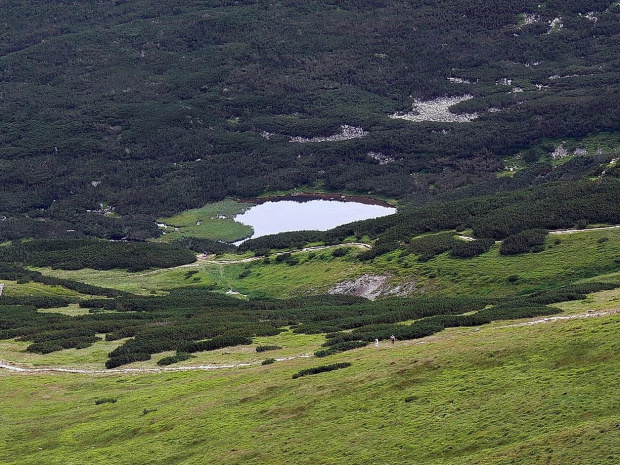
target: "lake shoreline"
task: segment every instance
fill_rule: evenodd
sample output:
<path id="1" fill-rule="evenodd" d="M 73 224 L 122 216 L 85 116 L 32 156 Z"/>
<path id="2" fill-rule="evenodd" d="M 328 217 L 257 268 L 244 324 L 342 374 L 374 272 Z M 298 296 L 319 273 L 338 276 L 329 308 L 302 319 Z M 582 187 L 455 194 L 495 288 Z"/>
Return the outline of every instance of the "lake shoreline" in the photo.
<path id="1" fill-rule="evenodd" d="M 376 205 L 391 208 L 396 208 L 394 205 L 379 199 L 358 195 L 348 195 L 333 193 L 312 193 L 300 192 L 298 193 L 294 193 L 282 195 L 276 195 L 265 197 L 259 197 L 243 199 L 237 199 L 237 203 L 252 203 L 258 205 L 268 202 L 286 201 L 294 201 L 302 203 L 317 200 L 323 200 L 345 202 L 354 202 L 369 205 Z"/>
<path id="2" fill-rule="evenodd" d="M 248 226 L 254 230 L 254 234 L 249 238 L 253 239 L 263 236 L 295 231 L 326 231 L 348 223 L 386 216 L 398 212 L 395 207 L 375 202 L 368 198 L 364 198 L 365 202 L 356 201 L 355 196 L 325 195 L 316 196 L 305 194 L 300 195 L 271 197 L 276 200 L 264 199 L 241 214 L 234 217 L 234 221 Z M 236 241 L 234 245 L 240 245 Z"/>

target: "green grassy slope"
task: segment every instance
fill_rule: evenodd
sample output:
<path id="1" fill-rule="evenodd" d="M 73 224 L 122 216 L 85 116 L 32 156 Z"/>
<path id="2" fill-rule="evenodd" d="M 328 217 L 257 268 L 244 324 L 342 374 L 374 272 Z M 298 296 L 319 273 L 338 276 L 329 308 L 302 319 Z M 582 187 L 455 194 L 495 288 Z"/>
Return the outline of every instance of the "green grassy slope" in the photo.
<path id="1" fill-rule="evenodd" d="M 234 264 L 202 262 L 172 269 L 130 273 L 125 271 L 63 270 L 40 269 L 44 274 L 137 293 L 145 293 L 183 286 L 210 286 L 221 292 L 232 290 L 251 296 L 285 297 L 295 295 L 324 292 L 336 283 L 356 278 L 365 274 L 375 274 L 388 276 L 393 285 L 415 283 L 416 292 L 447 295 L 483 295 L 500 296 L 556 286 L 620 269 L 620 229 L 575 232 L 570 234 L 551 235 L 547 238 L 545 251 L 511 256 L 499 255 L 499 245 L 492 247 L 490 251 L 480 256 L 466 259 L 452 258 L 446 253 L 426 262 L 418 262 L 416 254 L 401 258 L 399 250 L 377 258 L 371 263 L 354 260 L 355 249 L 343 258 L 334 258 L 331 250 L 293 254 L 300 259 L 298 264 L 275 263 L 273 259 L 267 264 L 262 260 Z M 244 278 L 239 275 L 248 269 L 251 273 Z M 188 270 L 197 270 L 198 273 L 187 275 Z M 518 277 L 514 282 L 508 279 L 512 276 Z"/>
<path id="2" fill-rule="evenodd" d="M 368 347 L 334 357 L 332 361 L 352 361 L 350 368 L 292 380 L 290 376 L 299 370 L 322 364 L 316 359 L 295 359 L 270 365 L 212 371 L 132 375 L 18 374 L 0 372 L 1 417 L 0 432 L 3 443 L 0 461 L 14 464 L 55 463 L 176 464 L 220 463 L 327 464 L 381 463 L 460 464 L 567 464 L 615 464 L 620 456 L 620 441 L 617 375 L 620 322 L 615 314 L 596 318 L 567 320 L 528 326 L 499 325 L 451 330 L 422 341 Z M 94 404 L 99 398 L 117 398 L 117 403 Z"/>
<path id="3" fill-rule="evenodd" d="M 324 334 L 304 335 L 286 331 L 278 335 L 254 338 L 253 344 L 201 353 L 164 371 L 155 362 L 173 352 L 158 353 L 151 361 L 128 364 L 118 371 L 101 372 L 108 353 L 126 340 L 100 341 L 85 349 L 67 349 L 45 355 L 24 352 L 30 342 L 0 341 L 0 359 L 30 370 L 50 367 L 95 370 L 84 374 L 53 371 L 15 372 L 0 368 L 0 463 L 15 464 L 195 464 L 209 462 L 237 464 L 349 464 L 368 463 L 485 465 L 496 464 L 616 464 L 620 458 L 620 438 L 617 376 L 620 350 L 620 289 L 597 292 L 582 300 L 555 304 L 564 313 L 534 325 L 523 321 L 499 321 L 478 327 L 451 328 L 424 339 L 374 345 L 320 359 L 312 356 L 325 340 Z M 42 270 L 46 273 L 95 284 L 149 293 L 188 284 L 213 285 L 215 270 L 228 280 L 220 288 L 283 296 L 308 291 L 313 282 L 316 290 L 353 274 L 388 273 L 396 283 L 419 279 L 420 289 L 439 295 L 505 295 L 589 280 L 619 282 L 620 230 L 608 229 L 549 236 L 544 252 L 505 257 L 498 254 L 497 247 L 474 259 L 452 259 L 444 254 L 420 264 L 412 254 L 401 260 L 394 252 L 368 263 L 359 263 L 350 255 L 334 259 L 331 249 L 300 253 L 298 264 L 256 262 L 235 264 L 194 264 L 173 269 L 141 272 Z M 42 284 L 7 282 L 6 295 L 48 294 L 87 298 Z M 353 365 L 340 370 L 292 379 L 299 370 L 345 361 Z M 78 315 L 84 311 L 75 306 L 43 311 Z M 257 345 L 274 345 L 282 348 L 257 354 Z M 182 371 L 177 370 L 196 366 L 215 366 L 219 369 Z M 250 264 L 250 274 L 242 279 L 238 275 Z M 274 364 L 261 365 L 266 358 L 278 359 Z M 113 402 L 95 404 L 99 399 L 117 399 Z"/>

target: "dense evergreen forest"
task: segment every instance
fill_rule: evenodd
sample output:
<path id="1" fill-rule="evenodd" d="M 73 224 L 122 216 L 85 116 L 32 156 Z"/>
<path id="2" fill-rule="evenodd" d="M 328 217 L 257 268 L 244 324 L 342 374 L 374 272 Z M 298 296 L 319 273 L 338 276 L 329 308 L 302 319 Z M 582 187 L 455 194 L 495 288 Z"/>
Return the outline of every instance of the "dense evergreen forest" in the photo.
<path id="1" fill-rule="evenodd" d="M 586 176 L 599 177 L 614 154 L 591 146 L 565 164 L 550 156 L 562 141 L 604 136 L 620 131 L 620 59 L 620 5 L 602 0 L 532 2 L 508 0 L 456 2 L 446 1 L 325 0 L 260 2 L 251 0 L 74 2 L 56 1 L 3 2 L 0 47 L 0 238 L 83 236 L 141 240 L 159 235 L 154 219 L 229 196 L 247 197 L 304 186 L 332 191 L 346 191 L 399 199 L 404 204 L 421 204 L 438 199 L 457 199 L 523 188 L 552 181 L 570 182 Z M 405 120 L 389 116 L 411 110 L 414 102 L 437 102 L 440 97 L 464 97 L 451 110 L 469 122 L 430 117 Z M 507 157 L 518 156 L 525 166 L 514 176 L 498 177 Z M 478 237 L 505 237 L 526 227 L 508 231 L 488 231 L 472 220 Z M 357 128 L 357 139 L 317 141 L 340 133 L 343 125 Z M 617 177 L 618 170 L 607 170 L 603 177 Z M 544 223 L 527 227 L 553 227 Z"/>

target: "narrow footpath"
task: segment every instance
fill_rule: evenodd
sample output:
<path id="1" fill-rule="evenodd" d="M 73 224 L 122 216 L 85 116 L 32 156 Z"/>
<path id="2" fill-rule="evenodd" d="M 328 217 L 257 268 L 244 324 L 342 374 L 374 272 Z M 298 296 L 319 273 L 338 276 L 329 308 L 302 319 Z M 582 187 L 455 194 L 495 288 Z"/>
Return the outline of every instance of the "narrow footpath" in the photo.
<path id="1" fill-rule="evenodd" d="M 54 367 L 31 368 L 0 360 L 0 368 L 14 373 L 34 374 L 66 373 L 91 375 L 124 374 L 155 374 L 167 372 L 206 371 L 239 368 L 260 365 L 263 361 L 225 365 L 206 365 L 154 368 L 131 368 L 105 369 L 97 370 L 89 369 Z M 579 314 L 563 316 L 555 316 L 535 319 L 524 322 L 485 328 L 487 330 L 493 330 L 512 327 L 526 326 L 577 319 L 598 318 L 620 313 L 620 309 L 611 309 L 606 311 L 590 312 Z M 450 338 L 438 338 L 434 335 L 422 340 L 415 340 L 401 341 L 401 344 L 427 344 Z M 310 358 L 314 355 L 307 354 L 275 359 L 279 362 L 303 358 Z M 472 331 L 478 331 L 481 327 L 475 327 Z"/>

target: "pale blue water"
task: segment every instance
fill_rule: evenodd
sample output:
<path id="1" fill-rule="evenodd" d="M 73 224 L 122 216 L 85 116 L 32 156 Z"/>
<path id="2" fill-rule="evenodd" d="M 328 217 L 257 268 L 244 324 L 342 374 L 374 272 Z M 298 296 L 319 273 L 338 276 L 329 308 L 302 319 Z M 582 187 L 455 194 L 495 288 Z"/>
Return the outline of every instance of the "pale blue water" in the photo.
<path id="1" fill-rule="evenodd" d="M 251 226 L 254 230 L 253 238 L 283 232 L 306 230 L 316 230 L 323 231 L 355 221 L 381 217 L 396 213 L 396 208 L 352 202 L 345 202 L 326 200 L 315 200 L 300 202 L 284 200 L 284 201 L 267 202 L 254 206 L 242 214 L 235 216 L 235 221 Z"/>

